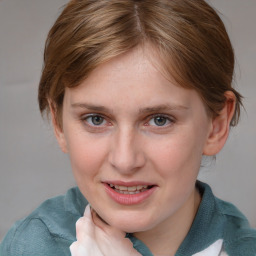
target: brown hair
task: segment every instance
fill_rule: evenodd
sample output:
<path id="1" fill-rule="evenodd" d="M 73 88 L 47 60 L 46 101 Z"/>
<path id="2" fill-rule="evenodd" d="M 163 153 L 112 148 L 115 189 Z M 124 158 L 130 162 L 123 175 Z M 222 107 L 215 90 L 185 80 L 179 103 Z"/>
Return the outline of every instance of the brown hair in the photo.
<path id="1" fill-rule="evenodd" d="M 155 48 L 163 63 L 163 67 L 175 80 L 182 87 L 195 89 L 201 97 L 211 114 L 216 115 L 223 107 L 226 101 L 224 93 L 231 90 L 236 96 L 236 108 L 231 125 L 237 124 L 240 114 L 241 96 L 232 86 L 234 66 L 234 55 L 231 43 L 223 23 L 215 10 L 202 0 L 73 0 L 68 3 L 50 31 L 46 43 L 44 57 L 44 66 L 40 82 L 38 99 L 41 112 L 49 111 L 50 103 L 56 112 L 57 122 L 61 127 L 61 114 L 64 94 L 66 86 L 70 88 L 77 86 L 99 65 L 146 42 Z"/>

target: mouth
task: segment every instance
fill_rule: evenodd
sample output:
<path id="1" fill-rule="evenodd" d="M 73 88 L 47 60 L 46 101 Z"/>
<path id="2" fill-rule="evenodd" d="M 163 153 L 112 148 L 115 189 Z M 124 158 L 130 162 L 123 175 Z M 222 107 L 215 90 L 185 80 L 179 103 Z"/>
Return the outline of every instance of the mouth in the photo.
<path id="1" fill-rule="evenodd" d="M 111 184 L 107 184 L 108 186 L 118 193 L 123 194 L 127 194 L 132 195 L 144 192 L 145 191 L 150 189 L 155 185 L 141 185 L 129 186 L 117 185 Z"/>
<path id="2" fill-rule="evenodd" d="M 137 182 L 128 183 L 120 182 L 106 182 L 108 183 L 103 183 L 105 187 L 105 190 L 108 196 L 117 203 L 123 205 L 132 205 L 139 204 L 146 201 L 152 194 L 156 191 L 157 187 L 156 185 L 148 184 Z"/>

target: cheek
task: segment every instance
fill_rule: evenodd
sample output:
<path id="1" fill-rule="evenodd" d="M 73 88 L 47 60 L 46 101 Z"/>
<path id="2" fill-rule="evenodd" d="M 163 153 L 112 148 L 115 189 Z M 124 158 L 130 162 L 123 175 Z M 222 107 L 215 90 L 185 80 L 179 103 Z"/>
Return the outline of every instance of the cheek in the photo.
<path id="1" fill-rule="evenodd" d="M 200 166 L 202 153 L 201 154 L 202 149 L 201 145 L 192 137 L 187 134 L 183 135 L 172 136 L 168 139 L 165 140 L 162 144 L 157 147 L 152 147 L 151 155 L 154 163 L 162 170 L 170 175 L 174 174 L 178 174 L 182 175 L 182 171 L 197 171 L 198 167 Z"/>
<path id="2" fill-rule="evenodd" d="M 74 172 L 75 178 L 86 176 L 91 176 L 96 175 L 100 168 L 100 167 L 105 160 L 106 152 L 106 146 L 104 141 L 98 141 L 94 138 L 80 134 L 76 134 L 68 138 L 68 144 L 67 142 L 68 147 L 69 155 L 73 172 Z"/>
<path id="3" fill-rule="evenodd" d="M 197 178 L 201 163 L 203 143 L 197 140 L 201 137 L 194 131 L 187 129 L 184 133 L 173 135 L 167 139 L 159 147 L 152 149 L 151 156 L 152 161 L 154 164 L 154 168 L 162 178 L 161 184 L 162 184 L 164 188 L 167 201 L 171 202 L 175 205 L 181 203 L 182 199 L 186 199 L 193 189 L 195 182 Z M 198 136 L 192 136 L 192 134 L 196 135 Z"/>

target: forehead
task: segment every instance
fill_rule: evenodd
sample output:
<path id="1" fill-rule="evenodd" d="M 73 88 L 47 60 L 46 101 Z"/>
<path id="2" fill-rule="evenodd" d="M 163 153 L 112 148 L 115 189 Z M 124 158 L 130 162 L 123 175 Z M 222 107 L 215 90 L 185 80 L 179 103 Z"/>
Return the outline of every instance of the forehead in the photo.
<path id="1" fill-rule="evenodd" d="M 94 104 L 107 105 L 114 109 L 123 105 L 127 108 L 127 104 L 129 103 L 129 108 L 140 108 L 163 104 L 168 104 L 178 106 L 182 105 L 188 109 L 193 103 L 202 104 L 201 99 L 194 90 L 182 88 L 174 83 L 172 77 L 167 78 L 161 71 L 161 62 L 155 53 L 152 54 L 152 49 L 146 48 L 138 47 L 103 64 L 98 67 L 78 86 L 74 88 L 70 88 L 66 89 L 64 101 L 68 102 L 69 105 L 85 102 L 87 103 Z"/>

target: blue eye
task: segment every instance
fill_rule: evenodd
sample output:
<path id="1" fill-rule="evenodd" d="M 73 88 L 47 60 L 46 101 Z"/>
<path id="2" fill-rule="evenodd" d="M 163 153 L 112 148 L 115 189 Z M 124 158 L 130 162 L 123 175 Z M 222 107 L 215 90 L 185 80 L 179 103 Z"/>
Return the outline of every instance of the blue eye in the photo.
<path id="1" fill-rule="evenodd" d="M 168 125 L 172 122 L 171 121 L 169 118 L 159 115 L 160 116 L 156 116 L 151 119 L 150 118 L 149 125 L 155 126 L 159 126 L 159 127 Z"/>
<path id="2" fill-rule="evenodd" d="M 105 124 L 106 122 L 106 121 L 102 116 L 96 115 L 92 115 L 85 118 L 86 122 L 87 121 L 89 125 L 94 126 L 100 126 Z"/>

